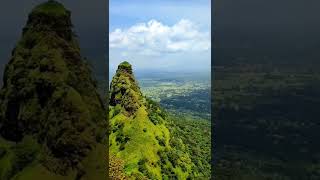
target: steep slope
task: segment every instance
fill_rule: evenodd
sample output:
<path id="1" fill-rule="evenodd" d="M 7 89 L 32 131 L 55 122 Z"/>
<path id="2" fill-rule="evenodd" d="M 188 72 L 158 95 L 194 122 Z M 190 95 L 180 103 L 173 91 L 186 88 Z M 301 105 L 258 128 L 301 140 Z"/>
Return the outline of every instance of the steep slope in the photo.
<path id="1" fill-rule="evenodd" d="M 109 150 L 110 155 L 114 155 L 124 161 L 124 171 L 130 179 L 148 178 L 146 179 L 164 179 L 173 178 L 186 179 L 190 173 L 191 167 L 191 161 L 188 155 L 182 151 L 179 151 L 172 147 L 170 133 L 167 127 L 168 123 L 166 113 L 160 108 L 158 104 L 143 96 L 133 74 L 131 65 L 127 62 L 124 62 L 119 65 L 116 73 L 112 80 L 110 87 L 109 116 L 110 121 Z"/>
<path id="2" fill-rule="evenodd" d="M 58 179 L 62 176 L 73 178 L 87 177 L 91 172 L 92 177 L 97 177 L 101 175 L 99 168 L 93 169 L 91 162 L 100 163 L 100 169 L 106 169 L 101 166 L 101 157 L 94 159 L 95 156 L 104 156 L 102 142 L 106 129 L 106 124 L 103 104 L 97 92 L 96 82 L 91 76 L 91 71 L 80 55 L 80 49 L 72 29 L 71 13 L 61 4 L 51 0 L 34 8 L 30 14 L 26 25 L 23 30 L 22 37 L 12 52 L 12 57 L 5 69 L 2 88 L 0 92 L 0 133 L 4 140 L 17 142 L 17 146 L 8 146 L 2 149 L 5 153 L 2 160 L 7 158 L 5 166 L 0 166 L 0 179 L 8 179 L 16 174 L 16 179 L 35 179 L 40 178 Z M 26 155 L 29 159 L 22 160 Z M 11 153 L 13 158 L 8 157 Z"/>

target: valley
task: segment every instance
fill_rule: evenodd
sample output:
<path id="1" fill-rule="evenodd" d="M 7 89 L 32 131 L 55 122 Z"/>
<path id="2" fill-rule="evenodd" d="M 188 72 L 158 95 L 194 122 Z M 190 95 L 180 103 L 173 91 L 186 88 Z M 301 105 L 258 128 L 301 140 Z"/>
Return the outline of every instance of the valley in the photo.
<path id="1" fill-rule="evenodd" d="M 211 94 L 211 85 L 209 77 L 209 73 L 207 76 L 199 75 L 196 73 L 189 74 L 179 73 L 161 73 L 161 75 L 154 74 L 152 78 L 148 78 L 147 79 L 148 75 L 140 76 L 137 77 L 140 83 L 142 91 L 145 95 L 155 101 L 160 103 L 166 110 L 176 115 L 191 116 L 195 118 L 199 117 L 206 120 L 210 121 L 211 115 L 211 102 L 210 98 Z"/>
<path id="2" fill-rule="evenodd" d="M 239 62 L 215 66 L 215 77 L 213 89 L 214 99 L 213 103 L 216 138 L 216 165 L 215 178 L 224 180 L 233 179 L 241 179 L 245 180 L 256 179 L 319 179 L 319 153 L 318 131 L 319 127 L 318 116 L 318 109 L 320 101 L 319 93 L 320 89 L 319 83 L 320 79 L 317 63 L 313 65 L 307 64 L 300 65 L 291 63 L 258 64 L 260 63 L 247 62 L 243 63 Z"/>
<path id="3" fill-rule="evenodd" d="M 171 125 L 169 128 L 174 137 L 180 138 L 186 145 L 184 151 L 187 151 L 191 156 L 191 160 L 195 165 L 193 171 L 198 175 L 192 178 L 201 178 L 206 179 L 211 177 L 211 129 L 211 83 L 207 76 L 200 76 L 203 75 L 199 73 L 189 74 L 169 73 L 164 76 L 166 78 L 154 77 L 151 79 L 141 77 L 140 79 L 142 90 L 145 94 L 154 100 L 159 102 L 162 107 L 168 112 L 171 121 Z"/>

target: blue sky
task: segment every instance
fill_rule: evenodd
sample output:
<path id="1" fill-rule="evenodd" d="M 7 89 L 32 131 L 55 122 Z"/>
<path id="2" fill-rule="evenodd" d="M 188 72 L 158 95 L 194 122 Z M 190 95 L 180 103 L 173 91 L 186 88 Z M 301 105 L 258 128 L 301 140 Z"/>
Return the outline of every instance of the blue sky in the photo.
<path id="1" fill-rule="evenodd" d="M 112 74 L 120 62 L 126 60 L 132 64 L 136 70 L 176 71 L 210 71 L 211 51 L 210 33 L 211 23 L 211 0 L 110 0 L 109 3 L 109 47 L 109 52 L 110 70 Z"/>

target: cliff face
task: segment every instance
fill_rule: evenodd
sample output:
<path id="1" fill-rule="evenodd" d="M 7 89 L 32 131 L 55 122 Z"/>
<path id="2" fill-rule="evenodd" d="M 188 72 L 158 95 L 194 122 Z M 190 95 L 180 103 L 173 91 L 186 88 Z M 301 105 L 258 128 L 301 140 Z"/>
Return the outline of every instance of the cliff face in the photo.
<path id="1" fill-rule="evenodd" d="M 116 74 L 113 78 L 111 83 L 110 92 L 111 96 L 110 97 L 110 105 L 113 106 L 120 105 L 124 108 L 125 112 L 129 115 L 131 115 L 135 113 L 141 106 L 142 94 L 138 85 L 138 84 L 135 79 L 132 70 L 132 66 L 127 62 L 122 62 L 118 67 Z"/>
<path id="2" fill-rule="evenodd" d="M 187 153 L 175 150 L 172 146 L 170 132 L 166 126 L 170 124 L 165 113 L 158 104 L 143 96 L 137 82 L 134 77 L 131 65 L 127 62 L 124 62 L 119 65 L 116 73 L 112 80 L 110 87 L 109 120 L 110 125 L 109 146 L 109 156 L 119 158 L 123 163 L 124 174 L 129 177 L 135 179 L 147 178 L 148 179 L 158 179 L 175 178 L 186 179 L 190 172 L 191 168 L 191 162 Z M 114 178 L 118 176 L 115 172 L 111 172 Z"/>
<path id="3" fill-rule="evenodd" d="M 79 47 L 72 29 L 71 14 L 63 5 L 54 1 L 49 1 L 34 8 L 30 14 L 20 40 L 12 52 L 12 56 L 5 69 L 3 80 L 4 84 L 0 92 L 0 133 L 3 138 L 10 141 L 20 142 L 27 136 L 32 136 L 35 140 L 41 146 L 44 153 L 41 160 L 42 164 L 48 169 L 53 172 L 61 174 L 65 174 L 68 169 L 76 167 L 86 157 L 99 141 L 103 139 L 104 131 L 106 131 L 105 110 L 98 94 L 95 80 L 91 76 L 91 70 L 81 56 Z"/>

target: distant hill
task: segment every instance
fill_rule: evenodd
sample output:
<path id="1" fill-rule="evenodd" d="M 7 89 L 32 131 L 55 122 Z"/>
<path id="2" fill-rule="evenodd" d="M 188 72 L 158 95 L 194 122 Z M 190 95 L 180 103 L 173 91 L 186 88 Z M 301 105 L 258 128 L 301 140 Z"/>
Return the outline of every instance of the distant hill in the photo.
<path id="1" fill-rule="evenodd" d="M 61 3 L 51 0 L 35 7 L 29 15 L 27 23 L 23 30 L 22 36 L 12 52 L 12 56 L 5 69 L 3 80 L 3 86 L 0 92 L 0 132 L 1 136 L 0 151 L 0 179 L 102 179 L 106 177 L 105 147 L 102 143 L 106 133 L 105 109 L 97 90 L 96 82 L 92 77 L 91 70 L 81 55 L 79 46 L 72 28 L 71 13 Z"/>

